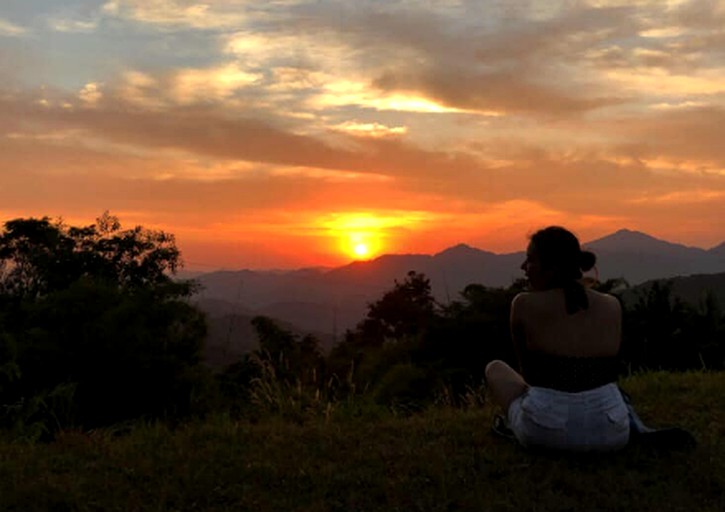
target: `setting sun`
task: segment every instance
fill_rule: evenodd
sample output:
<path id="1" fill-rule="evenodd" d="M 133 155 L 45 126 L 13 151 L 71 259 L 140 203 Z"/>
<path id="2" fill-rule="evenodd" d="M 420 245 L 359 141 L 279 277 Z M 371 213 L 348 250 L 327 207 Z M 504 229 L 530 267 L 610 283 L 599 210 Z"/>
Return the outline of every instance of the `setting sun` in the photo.
<path id="1" fill-rule="evenodd" d="M 412 211 L 387 210 L 378 212 L 338 212 L 330 213 L 315 220 L 314 224 L 321 227 L 335 246 L 328 246 L 337 253 L 356 260 L 371 259 L 387 252 L 395 252 L 395 239 L 402 232 L 412 231 L 426 221 L 430 221 L 434 217 L 423 211 Z"/>
<path id="2" fill-rule="evenodd" d="M 343 251 L 349 256 L 357 260 L 368 259 L 375 255 L 378 251 L 381 245 L 379 241 L 380 235 L 372 231 L 358 232 L 350 232 L 343 236 Z"/>
<path id="3" fill-rule="evenodd" d="M 362 257 L 368 256 L 369 252 L 369 248 L 366 244 L 362 243 L 358 243 L 353 249 L 353 251 L 357 256 Z"/>

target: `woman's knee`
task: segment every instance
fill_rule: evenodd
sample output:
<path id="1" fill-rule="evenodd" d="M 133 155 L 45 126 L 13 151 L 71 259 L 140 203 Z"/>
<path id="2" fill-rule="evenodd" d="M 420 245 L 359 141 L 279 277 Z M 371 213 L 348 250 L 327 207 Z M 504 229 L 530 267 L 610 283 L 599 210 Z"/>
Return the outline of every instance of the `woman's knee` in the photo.
<path id="1" fill-rule="evenodd" d="M 507 364 L 500 360 L 492 360 L 486 365 L 485 370 L 485 376 L 487 381 L 493 379 L 498 375 L 500 375 L 510 368 Z"/>

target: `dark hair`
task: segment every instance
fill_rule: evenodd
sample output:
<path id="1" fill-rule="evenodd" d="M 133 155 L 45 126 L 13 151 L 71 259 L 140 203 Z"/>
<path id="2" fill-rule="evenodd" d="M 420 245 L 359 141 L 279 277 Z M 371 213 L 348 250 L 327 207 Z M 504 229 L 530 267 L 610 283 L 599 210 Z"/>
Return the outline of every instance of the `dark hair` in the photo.
<path id="1" fill-rule="evenodd" d="M 564 290 L 567 313 L 572 314 L 582 309 L 588 309 L 588 298 L 584 288 L 579 281 L 582 277 L 582 271 L 587 271 L 593 268 L 596 262 L 596 255 L 589 251 L 582 251 L 577 237 L 565 228 L 558 226 L 551 226 L 538 231 L 531 236 L 531 240 L 542 267 L 553 272 L 553 280 L 551 284 L 555 287 L 560 287 Z"/>

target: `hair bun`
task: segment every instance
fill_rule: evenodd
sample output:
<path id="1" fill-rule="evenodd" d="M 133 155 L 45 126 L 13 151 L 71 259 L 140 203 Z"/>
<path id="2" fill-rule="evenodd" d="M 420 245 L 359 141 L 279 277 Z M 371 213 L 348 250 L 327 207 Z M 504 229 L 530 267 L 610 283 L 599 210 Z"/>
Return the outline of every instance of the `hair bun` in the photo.
<path id="1" fill-rule="evenodd" d="M 579 259 L 579 266 L 581 270 L 585 272 L 592 269 L 596 263 L 596 255 L 592 252 L 587 250 L 583 250 L 580 254 Z"/>

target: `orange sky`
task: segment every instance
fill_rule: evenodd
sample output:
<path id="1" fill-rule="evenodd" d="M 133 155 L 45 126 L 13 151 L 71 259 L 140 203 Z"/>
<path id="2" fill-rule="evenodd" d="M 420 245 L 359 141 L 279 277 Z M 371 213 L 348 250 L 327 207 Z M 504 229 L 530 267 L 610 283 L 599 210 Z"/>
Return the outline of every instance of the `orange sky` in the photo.
<path id="1" fill-rule="evenodd" d="M 189 269 L 291 267 L 342 264 L 357 256 L 371 257 L 384 252 L 435 252 L 460 242 L 498 252 L 522 250 L 531 231 L 551 223 L 567 225 L 587 241 L 626 226 L 672 241 L 708 248 L 725 240 L 725 148 L 721 134 L 725 121 L 725 3 L 693 1 L 538 1 L 446 0 L 441 2 L 308 0 L 75 0 L 59 3 L 52 0 L 5 0 L 0 6 L 0 220 L 29 216 L 63 217 L 68 223 L 88 223 L 108 209 L 127 226 L 138 224 L 175 232 Z"/>

